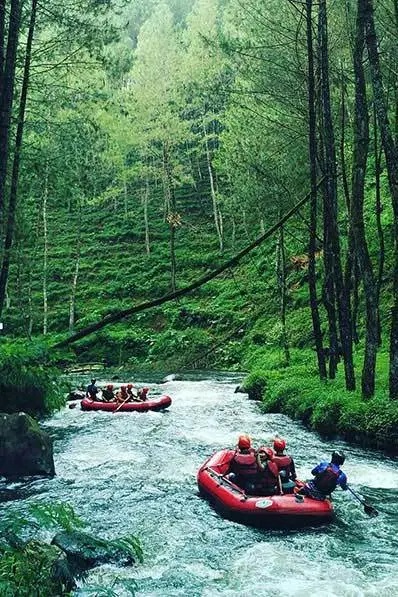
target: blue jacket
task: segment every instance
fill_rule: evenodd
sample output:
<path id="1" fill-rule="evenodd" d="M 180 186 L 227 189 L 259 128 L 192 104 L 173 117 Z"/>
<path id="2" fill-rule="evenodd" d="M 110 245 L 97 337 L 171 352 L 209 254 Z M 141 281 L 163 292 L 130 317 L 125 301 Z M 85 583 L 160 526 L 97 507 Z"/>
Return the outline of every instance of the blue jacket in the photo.
<path id="1" fill-rule="evenodd" d="M 344 472 L 341 471 L 338 465 L 325 461 L 323 461 L 310 472 L 316 477 L 325 471 L 329 466 L 337 476 L 336 480 L 336 484 L 340 486 L 343 490 L 347 490 L 347 477 Z M 313 489 L 316 489 L 316 480 L 308 482 L 308 486 Z"/>

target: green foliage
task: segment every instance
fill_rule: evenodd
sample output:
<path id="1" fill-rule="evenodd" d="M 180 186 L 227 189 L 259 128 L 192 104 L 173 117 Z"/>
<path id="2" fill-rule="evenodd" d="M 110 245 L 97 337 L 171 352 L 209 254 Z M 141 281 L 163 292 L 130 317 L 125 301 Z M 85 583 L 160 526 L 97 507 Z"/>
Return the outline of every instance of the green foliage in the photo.
<path id="1" fill-rule="evenodd" d="M 64 405 L 65 401 L 64 396 L 66 389 L 59 381 L 59 372 L 52 364 L 45 346 L 38 344 L 27 345 L 20 342 L 1 342 L 0 347 L 0 411 L 7 412 L 23 411 L 34 414 L 48 414 Z"/>
<path id="2" fill-rule="evenodd" d="M 55 575 L 55 567 L 60 555 L 58 548 L 40 541 L 36 538 L 39 531 L 56 529 L 70 530 L 83 526 L 82 522 L 69 504 L 54 504 L 47 502 L 30 504 L 27 514 L 23 516 L 12 514 L 6 515 L 1 521 L 2 542 L 0 546 L 0 595 L 7 597 L 30 597 L 34 595 L 38 597 L 47 597 L 51 595 L 64 595 L 68 593 L 64 588 L 62 580 Z"/>
<path id="3" fill-rule="evenodd" d="M 387 391 L 378 391 L 371 401 L 362 401 L 359 391 L 347 393 L 344 387 L 344 377 L 340 371 L 336 380 L 320 381 L 312 368 L 304 360 L 302 365 L 295 364 L 282 371 L 268 370 L 253 372 L 245 381 L 245 386 L 248 391 L 255 391 L 257 384 L 262 390 L 262 407 L 265 412 L 280 412 L 301 420 L 312 429 L 327 437 L 342 435 L 349 439 L 384 449 L 396 449 L 398 445 L 398 403 L 388 399 Z M 386 377 L 387 355 L 382 353 L 379 360 L 378 378 L 382 379 Z"/>
<path id="4" fill-rule="evenodd" d="M 60 554 L 58 548 L 38 540 L 37 536 L 40 532 L 53 531 L 72 531 L 83 527 L 84 523 L 76 514 L 69 504 L 55 504 L 48 502 L 32 503 L 24 516 L 9 514 L 3 517 L 0 524 L 2 539 L 0 543 L 0 595 L 6 597 L 30 597 L 34 595 L 38 597 L 60 596 L 69 595 L 69 591 L 64 584 L 64 579 L 57 574 L 57 567 Z M 108 550 L 121 550 L 128 556 L 141 562 L 143 561 L 143 550 L 139 539 L 135 536 L 130 535 L 118 539 L 110 540 L 96 539 L 97 548 L 102 546 Z M 120 581 L 116 578 L 111 587 L 107 588 L 87 585 L 87 594 L 112 596 L 118 594 L 112 590 L 115 585 L 126 588 L 134 595 L 137 587 L 135 581 Z"/>
<path id="5" fill-rule="evenodd" d="M 49 595 L 66 595 L 59 583 L 53 576 L 53 570 L 58 554 L 57 549 L 50 545 L 44 544 L 34 540 L 30 540 L 22 549 L 17 549 L 10 547 L 2 552 L 2 556 L 0 560 L 0 594 L 4 597 L 30 597 L 34 595 L 38 597 L 49 597 Z"/>
<path id="6" fill-rule="evenodd" d="M 133 535 L 125 537 L 105 542 L 108 547 L 121 550 L 135 559 L 142 563 L 143 561 L 143 551 L 140 539 Z"/>
<path id="7" fill-rule="evenodd" d="M 84 523 L 76 514 L 70 504 L 64 503 L 54 504 L 50 502 L 38 502 L 29 505 L 27 512 L 24 516 L 11 514 L 3 517 L 1 523 L 2 530 L 6 535 L 19 536 L 24 530 L 34 529 L 51 529 L 55 528 L 59 530 L 69 531 L 83 527 Z"/>

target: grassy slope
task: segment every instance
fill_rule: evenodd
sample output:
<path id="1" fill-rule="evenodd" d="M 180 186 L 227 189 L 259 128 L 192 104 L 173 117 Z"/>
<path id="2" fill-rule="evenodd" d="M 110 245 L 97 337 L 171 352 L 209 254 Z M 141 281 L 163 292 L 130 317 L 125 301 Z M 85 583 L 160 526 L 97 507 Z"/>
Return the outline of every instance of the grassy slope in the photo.
<path id="1" fill-rule="evenodd" d="M 301 419 L 307 424 L 324 433 L 338 433 L 376 445 L 397 446 L 398 408 L 387 401 L 387 355 L 381 351 L 378 369 L 378 391 L 375 399 L 365 404 L 357 393 L 345 394 L 341 367 L 336 381 L 320 384 L 316 376 L 305 270 L 297 271 L 289 268 L 288 285 L 289 292 L 287 324 L 289 341 L 292 348 L 292 366 L 285 369 L 279 344 L 280 332 L 275 274 L 275 239 L 271 239 L 236 269 L 207 284 L 193 294 L 159 308 L 142 313 L 85 338 L 74 347 L 68 358 L 85 362 L 103 360 L 106 364 L 155 369 L 208 368 L 225 368 L 252 371 L 246 386 L 253 392 L 261 393 L 267 410 L 280 410 Z M 50 255 L 48 279 L 49 303 L 49 327 L 51 338 L 67 333 L 70 285 L 73 274 L 78 222 L 84 232 L 81 236 L 81 262 L 76 304 L 77 328 L 96 321 L 109 312 L 162 295 L 170 290 L 170 273 L 167 224 L 163 223 L 160 196 L 153 198 L 150 205 L 151 254 L 145 254 L 142 206 L 132 192 L 126 217 L 122 201 L 115 211 L 113 203 L 84 206 L 81 215 L 67 213 L 65 206 L 50 206 L 49 231 Z M 177 280 L 180 287 L 214 268 L 252 240 L 243 229 L 238 229 L 236 245 L 232 246 L 231 237 L 226 234 L 226 251 L 220 255 L 211 212 L 211 204 L 205 179 L 196 197 L 179 198 L 179 208 L 184 224 L 177 230 Z M 42 322 L 42 257 L 39 249 L 33 280 L 34 334 L 40 334 Z M 390 257 L 388 253 L 383 287 L 381 312 L 385 338 L 389 320 Z M 21 333 L 20 301 L 14 300 L 6 314 L 5 324 L 17 334 Z M 306 251 L 298 241 L 297 222 L 290 225 L 295 237 L 287 236 L 287 258 Z M 368 230 L 374 230 L 373 189 L 368 189 Z M 391 235 L 391 212 L 387 206 L 383 215 L 387 241 Z M 377 238 L 370 236 L 370 246 L 375 262 L 378 250 Z M 249 227 L 254 237 L 261 232 L 254 223 Z M 361 346 L 356 351 L 356 360 L 360 371 L 361 351 Z"/>

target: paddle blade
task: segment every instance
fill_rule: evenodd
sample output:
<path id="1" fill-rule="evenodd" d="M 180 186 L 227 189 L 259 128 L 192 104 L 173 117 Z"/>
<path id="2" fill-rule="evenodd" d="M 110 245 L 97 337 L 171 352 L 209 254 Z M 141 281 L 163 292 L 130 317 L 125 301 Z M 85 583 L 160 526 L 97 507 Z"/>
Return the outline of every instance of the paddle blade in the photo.
<path id="1" fill-rule="evenodd" d="M 371 506 L 367 504 L 365 504 L 364 507 L 364 511 L 368 516 L 373 517 L 377 517 L 379 513 L 376 509 Z"/>

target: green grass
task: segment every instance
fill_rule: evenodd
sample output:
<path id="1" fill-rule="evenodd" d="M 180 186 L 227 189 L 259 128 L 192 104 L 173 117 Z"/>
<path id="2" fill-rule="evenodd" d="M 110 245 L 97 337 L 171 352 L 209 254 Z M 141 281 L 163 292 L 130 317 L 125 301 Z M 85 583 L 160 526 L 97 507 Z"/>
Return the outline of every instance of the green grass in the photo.
<path id="1" fill-rule="evenodd" d="M 288 367 L 282 367 L 278 355 L 275 351 L 262 352 L 263 366 L 259 366 L 261 357 L 257 356 L 257 365 L 245 380 L 245 388 L 252 396 L 261 399 L 264 412 L 280 412 L 302 421 L 310 428 L 327 437 L 342 436 L 348 440 L 383 449 L 396 451 L 398 447 L 398 401 L 389 401 L 387 392 L 388 356 L 384 351 L 379 354 L 377 371 L 378 387 L 374 397 L 368 401 L 363 400 L 359 389 L 354 392 L 346 392 L 344 385 L 344 376 L 341 363 L 336 380 L 321 381 L 316 374 L 314 354 L 309 351 L 302 351 L 294 353 L 292 365 Z M 356 356 L 356 361 L 361 361 L 362 356 L 359 352 Z M 356 384 L 360 387 L 360 378 Z"/>

